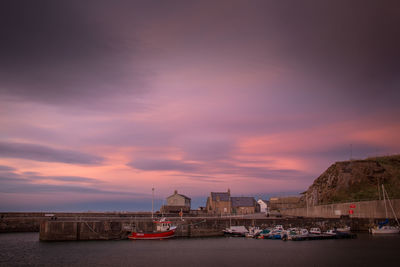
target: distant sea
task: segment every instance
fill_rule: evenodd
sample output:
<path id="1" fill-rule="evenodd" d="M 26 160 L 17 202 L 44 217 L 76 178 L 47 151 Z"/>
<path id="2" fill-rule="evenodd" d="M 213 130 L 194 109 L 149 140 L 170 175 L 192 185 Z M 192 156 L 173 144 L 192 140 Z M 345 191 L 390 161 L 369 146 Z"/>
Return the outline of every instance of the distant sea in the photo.
<path id="1" fill-rule="evenodd" d="M 123 240 L 115 241 L 74 241 L 52 242 L 40 242 L 38 233 L 10 233 L 0 235 L 0 266 L 157 266 L 161 267 L 170 266 L 258 266 L 333 266 L 337 267 L 350 266 L 400 266 L 400 235 L 388 236 L 373 236 L 366 234 L 359 234 L 357 239 L 341 240 L 292 241 L 270 240 L 261 240 L 241 238 L 189 238 L 164 240 L 140 241 Z"/>

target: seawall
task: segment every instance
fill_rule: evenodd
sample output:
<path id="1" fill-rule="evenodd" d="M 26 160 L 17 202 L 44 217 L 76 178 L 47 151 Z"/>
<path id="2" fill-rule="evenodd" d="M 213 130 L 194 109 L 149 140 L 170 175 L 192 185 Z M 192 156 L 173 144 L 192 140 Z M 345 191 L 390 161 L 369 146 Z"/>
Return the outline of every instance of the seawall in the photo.
<path id="1" fill-rule="evenodd" d="M 106 219 L 111 220 L 122 220 L 127 218 L 136 217 L 140 218 L 145 217 L 150 217 L 152 212 L 83 212 L 79 213 L 61 212 L 0 212 L 0 233 L 9 232 L 39 232 L 41 222 L 51 220 L 76 220 L 74 221 L 83 220 L 87 221 L 104 220 Z"/>
<path id="2" fill-rule="evenodd" d="M 340 216 L 347 215 L 352 218 L 367 218 L 365 219 L 374 218 L 383 219 L 388 217 L 393 219 L 394 215 L 388 201 L 386 201 L 386 207 L 388 216 L 386 216 L 385 205 L 384 200 L 376 200 L 372 201 L 351 202 L 334 204 L 312 206 L 300 208 L 294 208 L 281 210 L 281 215 L 292 216 L 314 217 L 333 218 L 339 218 Z M 400 199 L 394 199 L 390 201 L 397 218 L 399 218 L 400 212 Z"/>
<path id="3" fill-rule="evenodd" d="M 184 221 L 174 217 L 172 220 L 173 224 L 178 226 L 176 233 L 176 237 L 198 237 L 223 236 L 222 230 L 232 225 L 256 226 L 263 227 L 272 227 L 278 224 L 282 224 L 285 228 L 294 227 L 301 227 L 306 228 L 317 227 L 326 230 L 347 225 L 351 227 L 353 231 L 367 231 L 376 221 L 372 219 L 354 218 L 270 218 L 255 219 L 245 218 L 185 218 Z M 126 239 L 132 230 L 151 231 L 154 226 L 150 218 L 143 218 L 139 220 L 128 220 L 66 221 L 43 221 L 40 225 L 40 240 L 45 241 L 76 240 L 99 240 Z"/>

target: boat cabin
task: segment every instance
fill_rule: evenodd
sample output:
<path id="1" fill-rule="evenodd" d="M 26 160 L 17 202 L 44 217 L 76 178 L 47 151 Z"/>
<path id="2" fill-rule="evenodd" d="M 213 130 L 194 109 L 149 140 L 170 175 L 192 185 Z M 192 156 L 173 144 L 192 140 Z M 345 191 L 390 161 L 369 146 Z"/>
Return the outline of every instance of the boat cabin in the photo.
<path id="1" fill-rule="evenodd" d="M 166 221 L 165 218 L 163 218 L 159 221 L 154 221 L 155 224 L 156 222 L 156 230 L 160 232 L 162 232 L 170 230 L 171 226 L 171 221 Z"/>

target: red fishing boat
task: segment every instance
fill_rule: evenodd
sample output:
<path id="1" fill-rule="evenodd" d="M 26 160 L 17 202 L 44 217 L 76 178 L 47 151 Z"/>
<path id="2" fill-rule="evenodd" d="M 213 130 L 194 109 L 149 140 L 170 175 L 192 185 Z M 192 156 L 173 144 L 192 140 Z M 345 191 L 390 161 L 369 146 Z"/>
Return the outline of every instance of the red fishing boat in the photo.
<path id="1" fill-rule="evenodd" d="M 163 218 L 159 221 L 155 221 L 153 222 L 157 224 L 156 231 L 150 232 L 132 232 L 128 237 L 129 239 L 136 240 L 148 240 L 161 239 L 165 239 L 174 237 L 176 228 L 176 226 L 172 226 L 170 221 L 166 221 L 166 220 L 167 219 Z"/>

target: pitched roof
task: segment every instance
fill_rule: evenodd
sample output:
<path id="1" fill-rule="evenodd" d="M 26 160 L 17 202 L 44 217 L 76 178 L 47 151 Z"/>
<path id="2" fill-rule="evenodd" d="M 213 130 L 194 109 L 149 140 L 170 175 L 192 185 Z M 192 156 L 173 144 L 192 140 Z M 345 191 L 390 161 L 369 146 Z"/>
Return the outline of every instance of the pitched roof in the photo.
<path id="1" fill-rule="evenodd" d="M 255 201 L 253 197 L 231 197 L 232 207 L 254 207 L 255 205 Z"/>
<path id="2" fill-rule="evenodd" d="M 217 199 L 217 197 L 219 197 L 219 201 L 229 201 L 229 198 L 230 196 L 228 192 L 211 192 L 211 196 L 213 201 L 216 201 Z"/>
<path id="3" fill-rule="evenodd" d="M 185 198 L 190 200 L 191 198 L 188 197 L 182 194 L 176 194 L 179 195 Z"/>
<path id="4" fill-rule="evenodd" d="M 183 197 L 183 198 L 191 200 L 192 199 L 182 194 L 174 193 L 174 194 L 167 197 L 167 199 L 176 195 Z"/>

